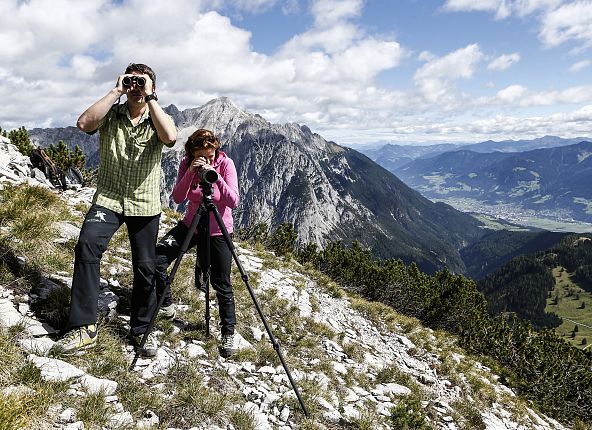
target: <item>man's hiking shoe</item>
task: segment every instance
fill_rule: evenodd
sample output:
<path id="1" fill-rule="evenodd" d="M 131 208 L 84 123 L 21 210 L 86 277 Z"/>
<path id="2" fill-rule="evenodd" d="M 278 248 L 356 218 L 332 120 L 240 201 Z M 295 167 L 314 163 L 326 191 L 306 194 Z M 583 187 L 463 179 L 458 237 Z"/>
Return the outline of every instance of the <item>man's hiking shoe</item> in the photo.
<path id="1" fill-rule="evenodd" d="M 237 352 L 238 350 L 235 343 L 235 334 L 230 334 L 228 335 L 223 335 L 221 341 L 219 348 L 220 355 L 225 358 L 229 357 Z"/>
<path id="2" fill-rule="evenodd" d="M 150 332 L 143 347 L 139 351 L 140 355 L 146 357 L 153 357 L 157 354 L 158 346 L 158 342 L 156 337 L 153 332 Z M 133 337 L 136 348 L 140 348 L 139 347 L 143 338 L 144 334 L 138 335 Z"/>
<path id="3" fill-rule="evenodd" d="M 97 336 L 97 328 L 96 324 L 92 324 L 75 328 L 69 331 L 63 338 L 56 342 L 56 346 L 66 353 L 72 353 L 91 348 L 96 344 Z"/>
<path id="4" fill-rule="evenodd" d="M 171 320 L 175 318 L 176 314 L 176 308 L 174 304 L 171 304 L 167 306 L 162 306 L 159 310 L 159 316 L 163 317 L 163 318 Z"/>

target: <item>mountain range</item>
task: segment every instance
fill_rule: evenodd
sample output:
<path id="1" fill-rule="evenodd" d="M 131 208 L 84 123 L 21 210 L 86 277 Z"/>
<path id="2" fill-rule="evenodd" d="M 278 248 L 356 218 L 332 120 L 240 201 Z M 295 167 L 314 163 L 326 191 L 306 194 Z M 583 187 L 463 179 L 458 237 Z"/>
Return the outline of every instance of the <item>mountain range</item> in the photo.
<path id="1" fill-rule="evenodd" d="M 586 222 L 592 222 L 592 192 L 588 185 L 592 179 L 592 141 L 582 141 L 572 145 L 518 152 L 504 152 L 482 153 L 464 149 L 445 153 L 429 158 L 417 159 L 397 169 L 397 174 L 406 184 L 419 191 L 425 196 L 432 199 L 458 197 L 470 198 L 490 204 L 515 204 L 525 208 L 548 213 L 561 213 L 563 217 Z"/>
<path id="2" fill-rule="evenodd" d="M 399 168 L 418 158 L 430 158 L 446 152 L 453 152 L 463 149 L 481 153 L 504 152 L 521 152 L 535 149 L 550 148 L 561 146 L 566 146 L 586 140 L 591 141 L 592 139 L 583 137 L 569 138 L 564 138 L 548 135 L 544 137 L 527 140 L 512 140 L 496 141 L 490 140 L 482 142 L 470 144 L 459 144 L 447 143 L 428 145 L 415 145 L 411 144 L 405 145 L 386 143 L 377 147 L 374 145 L 371 147 L 361 145 L 357 146 L 359 150 L 385 168 L 395 174 L 399 173 Z"/>
<path id="3" fill-rule="evenodd" d="M 197 128 L 209 128 L 220 136 L 224 150 L 236 163 L 242 201 L 235 213 L 235 221 L 238 227 L 264 221 L 273 227 L 285 222 L 294 224 L 301 243 L 314 243 L 321 246 L 331 241 L 353 242 L 358 241 L 382 258 L 399 258 L 406 262 L 415 261 L 423 271 L 431 272 L 446 267 L 457 273 L 465 273 L 466 268 L 460 256 L 460 250 L 483 235 L 482 222 L 443 203 L 434 203 L 406 185 L 390 172 L 359 152 L 328 141 L 305 126 L 292 123 L 271 124 L 259 115 L 243 111 L 226 98 L 217 98 L 200 107 L 181 111 L 172 105 L 165 109 L 175 120 L 178 130 L 177 144 L 163 155 L 163 202 L 173 205 L 168 199 L 174 184 L 186 137 Z M 33 142 L 43 147 L 62 139 L 70 148 L 78 144 L 85 152 L 91 165 L 97 162 L 96 137 L 87 135 L 71 127 L 59 129 L 34 129 L 29 132 Z"/>

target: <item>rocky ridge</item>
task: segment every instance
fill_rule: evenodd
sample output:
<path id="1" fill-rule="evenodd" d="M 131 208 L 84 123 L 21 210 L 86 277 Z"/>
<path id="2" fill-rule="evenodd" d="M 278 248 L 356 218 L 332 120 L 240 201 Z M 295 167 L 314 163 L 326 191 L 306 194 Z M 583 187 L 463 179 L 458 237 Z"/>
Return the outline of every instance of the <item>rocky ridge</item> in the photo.
<path id="1" fill-rule="evenodd" d="M 298 385 L 307 387 L 305 392 L 309 407 L 313 412 L 314 428 L 356 428 L 364 421 L 376 429 L 395 429 L 393 410 L 415 393 L 421 393 L 421 410 L 433 429 L 458 429 L 471 428 L 459 405 L 476 404 L 480 428 L 491 430 L 513 429 L 562 430 L 567 427 L 527 407 L 517 414 L 517 400 L 512 390 L 501 383 L 492 371 L 454 346 L 454 339 L 444 338 L 408 319 L 400 316 L 394 324 L 366 316 L 365 305 L 355 297 L 329 289 L 295 263 L 284 262 L 270 255 L 238 246 L 239 259 L 255 282 L 256 295 L 279 298 L 283 306 L 273 318 L 272 329 L 284 338 L 283 351 L 290 360 L 293 377 Z M 204 340 L 187 338 L 171 343 L 163 331 L 157 331 L 161 344 L 155 359 L 140 359 L 131 373 L 154 392 L 164 397 L 170 396 L 162 379 L 179 364 L 193 364 L 205 387 L 221 378 L 239 400 L 231 407 L 250 414 L 253 429 L 298 429 L 304 421 L 282 367 L 243 359 L 224 359 L 209 351 Z M 109 411 L 109 418 L 103 428 L 164 428 L 158 414 L 150 410 L 142 411 L 142 416 L 124 405 L 118 381 L 94 376 L 87 369 L 75 366 L 65 358 L 54 358 L 50 352 L 55 339 L 56 329 L 41 321 L 33 309 L 36 302 L 58 288 L 71 283 L 70 272 L 46 273 L 40 285 L 29 293 L 15 292 L 5 285 L 0 288 L 0 330 L 17 326 L 22 328 L 19 346 L 27 360 L 39 369 L 44 380 L 68 382 L 67 396 L 78 398 L 96 394 L 103 396 Z M 119 297 L 113 292 L 122 290 L 116 275 L 130 270 L 131 262 L 125 249 L 115 248 L 105 260 L 105 278 L 101 284 L 101 312 L 107 320 L 118 320 L 125 326 L 130 316 L 118 312 Z M 50 187 L 10 145 L 5 145 L 0 160 L 0 184 L 23 184 Z M 85 429 L 85 423 L 77 418 L 77 409 L 56 404 L 48 406 L 45 429 Z M 314 356 L 295 355 L 294 340 L 280 322 L 288 323 L 287 314 L 299 324 L 297 331 L 318 345 L 319 354 Z M 269 341 L 259 324 L 241 325 L 239 321 L 241 354 Z M 89 202 L 94 190 L 84 188 L 60 193 L 60 197 L 76 212 L 81 202 Z M 66 241 L 77 237 L 77 227 L 71 223 L 57 223 L 55 241 Z M 218 419 L 191 424 L 181 428 L 210 429 L 235 428 L 231 423 Z M 28 395 L 28 386 L 0 386 L 4 396 Z M 478 380 L 494 400 L 484 403 L 480 402 L 473 380 Z M 133 348 L 122 343 L 121 352 L 129 365 L 133 356 Z M 182 334 L 187 322 L 172 327 L 173 334 Z M 175 221 L 164 216 L 161 229 L 167 229 Z M 313 338 L 313 327 L 322 327 L 321 334 Z M 28 265 L 27 256 L 19 256 L 23 268 Z M 383 376 L 389 370 L 399 376 L 390 379 Z M 444 363 L 451 365 L 459 370 L 444 370 Z M 252 307 L 250 302 L 242 302 L 238 307 Z M 178 303 L 181 314 L 188 305 Z M 187 318 L 200 318 L 189 313 Z"/>

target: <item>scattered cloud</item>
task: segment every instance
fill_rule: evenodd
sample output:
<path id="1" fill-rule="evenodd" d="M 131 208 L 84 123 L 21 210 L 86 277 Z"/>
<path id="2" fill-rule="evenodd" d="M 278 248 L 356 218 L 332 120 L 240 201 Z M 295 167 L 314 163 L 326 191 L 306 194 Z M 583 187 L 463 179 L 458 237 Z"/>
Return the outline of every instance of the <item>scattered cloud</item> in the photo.
<path id="1" fill-rule="evenodd" d="M 582 85 L 569 87 L 562 90 L 536 91 L 521 85 L 514 84 L 506 87 L 500 90 L 492 97 L 483 97 L 475 98 L 472 102 L 472 106 L 477 109 L 485 109 L 489 106 L 500 106 L 506 109 L 525 108 L 537 108 L 553 106 L 574 106 L 592 103 L 592 85 Z"/>
<path id="2" fill-rule="evenodd" d="M 511 54 L 504 54 L 496 58 L 489 63 L 487 67 L 488 70 L 495 70 L 502 71 L 507 69 L 520 60 L 520 53 L 513 53 Z"/>
<path id="3" fill-rule="evenodd" d="M 167 0 L 154 0 L 147 4 L 140 0 L 130 0 L 114 3 L 109 0 L 90 0 L 75 3 L 63 0 L 33 0 L 25 2 L 13 0 L 0 4 L 0 62 L 4 79 L 0 83 L 0 97 L 14 109 L 23 100 L 34 100 L 47 111 L 56 112 L 49 124 L 60 125 L 73 123 L 72 118 L 109 90 L 129 62 L 143 62 L 153 67 L 157 74 L 157 89 L 162 100 L 174 102 L 181 108 L 198 106 L 217 96 L 226 95 L 238 103 L 249 103 L 251 108 L 273 110 L 278 118 L 287 113 L 299 118 L 319 118 L 323 121 L 334 121 L 333 115 L 346 115 L 337 107 L 342 103 L 366 107 L 379 93 L 388 101 L 388 92 L 377 90 L 374 81 L 379 73 L 398 66 L 405 51 L 394 38 L 370 34 L 355 21 L 362 11 L 363 0 L 316 0 L 309 4 L 314 21 L 312 27 L 293 37 L 272 56 L 253 51 L 250 32 L 241 28 L 214 8 L 232 6 L 241 11 L 260 12 L 275 5 L 275 0 L 198 1 L 178 0 L 172 8 Z M 2 111 L 3 127 L 30 126 L 40 121 L 32 114 L 24 121 L 24 116 Z M 283 4 L 285 13 L 292 13 L 306 3 L 291 0 Z M 46 12 L 51 7 L 51 18 Z"/>
<path id="4" fill-rule="evenodd" d="M 436 103 L 444 109 L 450 109 L 455 107 L 459 101 L 454 86 L 455 82 L 461 79 L 468 79 L 472 77 L 475 71 L 477 65 L 483 57 L 481 50 L 477 44 L 471 44 L 464 48 L 459 49 L 442 57 L 421 56 L 424 58 L 430 58 L 425 65 L 421 66 L 415 73 L 413 78 L 416 86 L 421 96 L 425 103 L 430 104 Z"/>
<path id="5" fill-rule="evenodd" d="M 451 12 L 468 12 L 477 11 L 490 12 L 495 14 L 496 19 L 504 19 L 514 15 L 522 17 L 533 15 L 539 22 L 539 38 L 546 47 L 554 47 L 569 42 L 573 42 L 580 45 L 580 49 L 588 49 L 592 44 L 592 3 L 588 0 L 463 0 L 447 0 L 443 7 L 444 10 Z"/>
<path id="6" fill-rule="evenodd" d="M 363 5 L 363 0 L 314 0 L 311 9 L 315 19 L 315 26 L 320 27 L 329 26 L 336 23 L 341 23 L 355 17 L 360 15 Z"/>
<path id="7" fill-rule="evenodd" d="M 419 125 L 409 125 L 393 128 L 392 132 L 398 135 L 398 140 L 405 141 L 411 136 L 418 135 L 428 136 L 426 141 L 435 141 L 460 142 L 475 141 L 476 136 L 481 142 L 490 139 L 499 140 L 500 136 L 509 139 L 534 138 L 549 134 L 567 137 L 585 136 L 589 135 L 592 122 L 592 105 L 586 105 L 579 109 L 570 112 L 553 114 L 548 116 L 526 116 L 498 115 L 488 118 L 465 123 L 431 122 Z"/>
<path id="8" fill-rule="evenodd" d="M 407 47 L 394 34 L 363 23 L 365 0 L 176 0 L 173 8 L 168 0 L 86 0 L 80 3 L 67 0 L 7 0 L 0 2 L 0 125 L 4 128 L 73 125 L 80 112 L 109 91 L 130 61 L 152 65 L 157 74 L 157 91 L 164 106 L 172 102 L 181 109 L 200 106 L 215 97 L 227 96 L 238 104 L 275 122 L 300 121 L 330 137 L 359 136 L 366 141 L 372 132 L 397 130 L 403 137 L 419 131 L 428 135 L 453 137 L 478 129 L 479 121 L 454 125 L 462 118 L 494 118 L 493 111 L 509 113 L 495 124 L 512 124 L 513 118 L 537 118 L 541 125 L 544 118 L 526 114 L 528 108 L 545 108 L 550 119 L 556 106 L 573 108 L 592 105 L 592 87 L 584 85 L 547 89 L 530 82 L 507 82 L 482 72 L 506 70 L 523 59 L 518 52 L 492 57 L 487 44 L 468 41 L 443 50 L 430 45 Z M 589 1 L 531 0 L 448 0 L 443 8 L 449 11 L 479 11 L 494 14 L 499 20 L 512 16 L 536 17 L 544 46 L 557 46 L 570 41 L 583 46 L 590 41 Z M 240 19 L 250 14 L 275 13 L 280 18 L 297 13 L 310 20 L 269 53 L 258 52 L 253 45 L 253 34 Z M 588 68 L 590 60 L 573 62 L 572 73 Z M 584 118 L 588 111 L 582 110 L 577 114 Z"/>
<path id="9" fill-rule="evenodd" d="M 527 89 L 520 85 L 512 85 L 507 87 L 502 90 L 498 91 L 495 98 L 499 101 L 506 103 L 516 103 L 520 101 L 524 96 L 527 90 Z"/>
<path id="10" fill-rule="evenodd" d="M 460 11 L 479 11 L 494 12 L 497 18 L 505 18 L 510 15 L 510 8 L 505 0 L 448 0 L 443 7 L 445 10 L 457 12 Z"/>
<path id="11" fill-rule="evenodd" d="M 542 20 L 542 27 L 539 35 L 545 45 L 551 47 L 557 46 L 569 41 L 575 41 L 587 48 L 592 45 L 592 2 L 585 0 L 564 4 L 545 14 Z"/>
<path id="12" fill-rule="evenodd" d="M 592 61 L 588 60 L 584 60 L 575 63 L 571 66 L 569 70 L 574 73 L 578 72 L 588 67 L 592 64 Z"/>

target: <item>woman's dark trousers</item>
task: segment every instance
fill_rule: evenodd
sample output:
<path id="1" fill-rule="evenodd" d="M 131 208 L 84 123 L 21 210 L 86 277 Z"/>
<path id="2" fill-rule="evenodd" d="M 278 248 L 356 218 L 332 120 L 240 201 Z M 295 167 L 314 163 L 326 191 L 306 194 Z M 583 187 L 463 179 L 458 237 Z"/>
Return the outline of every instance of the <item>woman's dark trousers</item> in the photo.
<path id="1" fill-rule="evenodd" d="M 230 278 L 232 254 L 223 236 L 210 236 L 210 280 L 218 301 L 221 329 L 222 335 L 233 334 L 236 321 L 234 296 Z M 167 233 L 158 243 L 156 249 L 157 290 L 158 298 L 162 294 L 169 280 L 167 272 L 169 266 L 179 255 L 181 246 L 186 238 L 189 229 L 184 223 L 180 222 Z M 193 234 L 188 249 L 198 246 L 198 262 L 203 269 L 205 256 L 205 234 Z M 168 293 L 163 301 L 163 307 L 172 303 L 172 296 L 169 288 Z"/>

